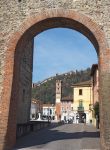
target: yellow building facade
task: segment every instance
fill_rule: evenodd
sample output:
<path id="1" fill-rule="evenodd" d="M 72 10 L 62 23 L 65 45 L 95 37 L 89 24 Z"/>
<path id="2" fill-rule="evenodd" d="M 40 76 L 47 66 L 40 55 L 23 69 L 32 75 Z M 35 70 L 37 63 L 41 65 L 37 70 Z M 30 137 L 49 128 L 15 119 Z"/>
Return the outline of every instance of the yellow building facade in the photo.
<path id="1" fill-rule="evenodd" d="M 92 121 L 92 112 L 91 107 L 93 102 L 92 97 L 92 92 L 91 81 L 85 81 L 87 82 L 83 82 L 76 84 L 75 84 L 71 87 L 73 87 L 73 107 L 74 119 L 74 123 L 82 123 L 86 122 L 87 123 L 91 123 Z"/>

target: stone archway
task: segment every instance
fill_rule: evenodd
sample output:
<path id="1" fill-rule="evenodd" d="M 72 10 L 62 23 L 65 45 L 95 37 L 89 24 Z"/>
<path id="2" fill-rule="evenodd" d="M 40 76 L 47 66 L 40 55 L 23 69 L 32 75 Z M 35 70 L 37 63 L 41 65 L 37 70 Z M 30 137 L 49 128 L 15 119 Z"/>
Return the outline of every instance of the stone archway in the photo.
<path id="1" fill-rule="evenodd" d="M 1 112 L 0 117 L 1 121 L 0 126 L 0 149 L 2 150 L 6 150 L 11 149 L 15 142 L 16 136 L 16 113 L 17 103 L 19 103 L 19 85 L 18 87 L 19 81 L 19 73 L 20 69 L 19 67 L 20 59 L 24 50 L 27 44 L 32 43 L 32 41 L 33 37 L 38 34 L 45 30 L 52 28 L 58 27 L 62 27 L 74 29 L 80 32 L 86 36 L 93 44 L 96 49 L 98 56 L 99 60 L 100 74 L 100 102 L 101 124 L 101 149 L 109 149 L 110 145 L 110 136 L 109 138 L 110 132 L 109 124 L 110 122 L 110 113 L 109 109 L 110 105 L 109 99 L 110 93 L 109 91 L 110 83 L 108 82 L 110 77 L 109 65 L 110 63 L 108 59 L 110 59 L 110 50 L 108 49 L 104 34 L 103 32 L 98 25 L 89 18 L 79 13 L 72 10 L 56 9 L 52 9 L 40 13 L 36 16 L 32 16 L 23 22 L 19 29 L 16 33 L 14 33 L 9 42 L 8 49 L 6 50 L 5 69 L 3 84 L 3 88 L 1 98 L 1 102 L 0 106 Z"/>

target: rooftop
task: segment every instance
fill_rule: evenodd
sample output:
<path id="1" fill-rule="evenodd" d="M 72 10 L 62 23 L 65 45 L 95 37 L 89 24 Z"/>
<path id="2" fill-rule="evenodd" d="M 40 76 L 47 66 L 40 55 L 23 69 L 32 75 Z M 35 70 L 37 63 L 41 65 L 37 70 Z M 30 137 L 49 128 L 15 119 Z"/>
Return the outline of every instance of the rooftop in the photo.
<path id="1" fill-rule="evenodd" d="M 54 107 L 56 105 L 52 104 L 43 104 L 43 107 Z"/>
<path id="2" fill-rule="evenodd" d="M 36 104 L 40 103 L 38 104 L 42 104 L 42 101 L 41 100 L 33 99 L 32 98 L 31 102 Z"/>
<path id="3" fill-rule="evenodd" d="M 91 86 L 91 80 L 88 81 L 86 81 L 78 83 L 72 85 L 71 87 L 78 87 L 76 86 L 80 87 L 79 86 L 85 87 L 88 86 L 86 87 Z"/>
<path id="4" fill-rule="evenodd" d="M 63 101 L 73 101 L 73 100 L 72 96 L 67 96 L 65 97 L 64 97 L 60 100 Z"/>

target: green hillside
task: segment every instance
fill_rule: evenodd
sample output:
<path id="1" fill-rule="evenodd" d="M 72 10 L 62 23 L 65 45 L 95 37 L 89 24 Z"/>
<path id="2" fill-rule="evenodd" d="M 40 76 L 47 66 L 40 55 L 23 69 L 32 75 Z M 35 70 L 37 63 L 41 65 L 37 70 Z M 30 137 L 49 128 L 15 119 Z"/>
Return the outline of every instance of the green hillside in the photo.
<path id="1" fill-rule="evenodd" d="M 62 79 L 62 97 L 67 96 L 72 96 L 72 90 L 71 86 L 72 84 L 84 81 L 90 80 L 90 68 L 88 68 L 85 70 L 76 71 L 78 70 L 74 71 L 76 72 L 72 71 L 64 74 L 53 76 L 55 77 L 50 78 L 44 81 L 46 82 L 42 83 L 44 82 L 39 83 L 36 87 L 32 88 L 32 98 L 39 99 L 43 101 L 45 103 L 55 103 L 55 90 L 56 80 L 60 79 L 61 81 Z"/>

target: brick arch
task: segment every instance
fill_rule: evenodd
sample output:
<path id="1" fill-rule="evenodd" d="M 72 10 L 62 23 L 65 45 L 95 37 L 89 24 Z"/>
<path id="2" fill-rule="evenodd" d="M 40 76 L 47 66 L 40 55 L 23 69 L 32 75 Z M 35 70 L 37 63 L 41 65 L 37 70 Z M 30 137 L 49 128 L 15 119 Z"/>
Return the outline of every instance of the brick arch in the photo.
<path id="1" fill-rule="evenodd" d="M 26 19 L 21 25 L 16 33 L 14 33 L 10 40 L 8 45 L 7 48 L 4 78 L 3 85 L 2 99 L 1 108 L 2 114 L 1 118 L 2 122 L 4 119 L 4 128 L 7 130 L 4 130 L 2 134 L 0 132 L 0 137 L 4 142 L 0 143 L 0 149 L 7 149 L 7 147 L 11 149 L 11 148 L 15 142 L 16 126 L 16 108 L 17 102 L 16 98 L 18 93 L 17 92 L 18 72 L 17 67 L 19 59 L 18 56 L 22 54 L 22 51 L 17 50 L 21 43 L 22 47 L 25 42 L 25 45 L 36 35 L 40 33 L 45 30 L 52 28 L 59 27 L 69 28 L 74 29 L 80 32 L 86 36 L 93 44 L 96 49 L 99 58 L 100 72 L 106 71 L 107 69 L 107 63 L 105 67 L 104 63 L 104 59 L 106 59 L 106 55 L 104 54 L 108 53 L 107 48 L 108 46 L 106 42 L 104 34 L 100 27 L 91 19 L 77 12 L 72 10 L 56 9 L 52 9 L 39 13 L 38 15 L 32 16 Z M 104 144 L 103 133 L 102 135 L 102 141 Z M 13 134 L 12 136 L 12 132 L 13 130 Z M 6 108 L 7 106 L 7 109 L 3 109 Z M 103 122 L 102 125 L 103 127 Z"/>
<path id="2" fill-rule="evenodd" d="M 104 33 L 100 26 L 97 24 L 90 18 L 84 15 L 72 10 L 56 9 L 52 9 L 36 14 L 38 15 L 32 16 L 28 18 L 23 22 L 19 28 L 19 30 L 15 33 L 14 33 L 9 42 L 9 45 L 10 48 L 13 47 L 15 51 L 15 49 L 17 44 L 21 37 L 27 32 L 29 32 L 30 36 L 30 38 L 32 38 L 41 32 L 48 29 L 53 28 L 60 27 L 71 28 L 76 30 L 80 32 L 86 36 L 92 43 L 95 47 L 97 49 L 96 41 L 100 47 L 100 49 L 108 47 L 106 42 Z M 39 28 L 38 30 L 39 25 L 41 25 L 40 30 Z M 42 24 L 44 23 L 46 25 L 44 26 Z M 12 43 L 14 44 L 10 44 L 10 43 L 14 42 Z M 59 21 L 58 19 L 59 17 Z M 36 24 L 40 24 L 38 25 Z"/>

